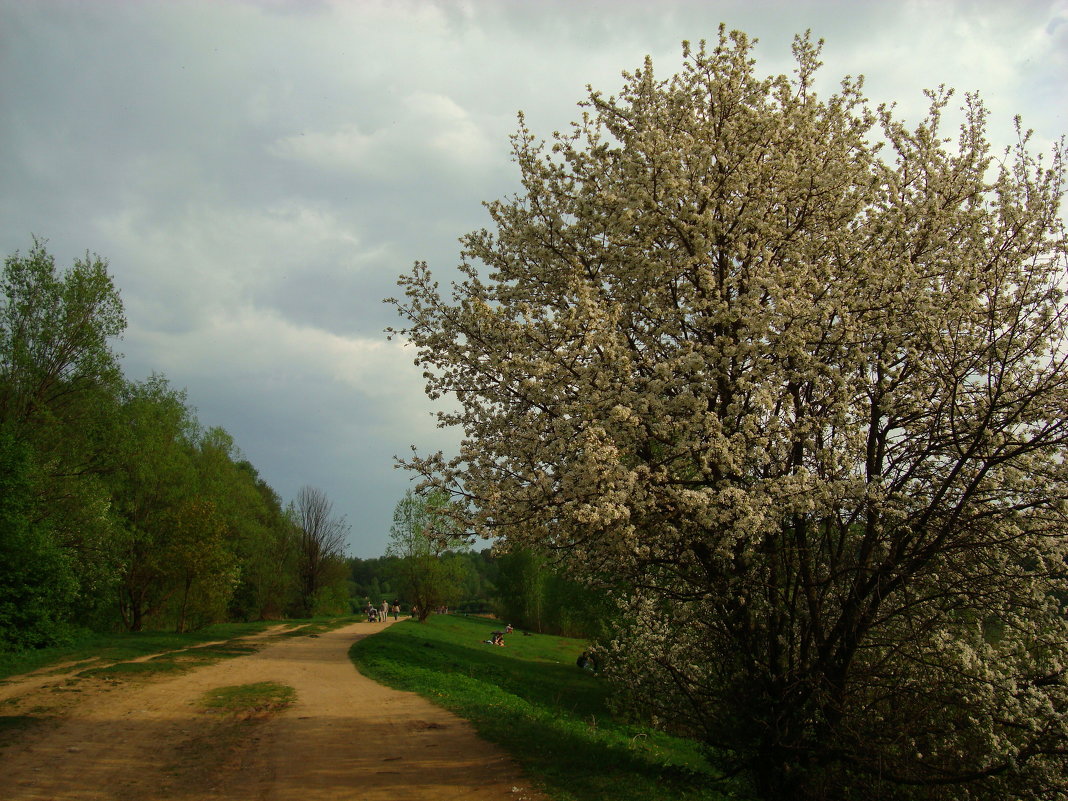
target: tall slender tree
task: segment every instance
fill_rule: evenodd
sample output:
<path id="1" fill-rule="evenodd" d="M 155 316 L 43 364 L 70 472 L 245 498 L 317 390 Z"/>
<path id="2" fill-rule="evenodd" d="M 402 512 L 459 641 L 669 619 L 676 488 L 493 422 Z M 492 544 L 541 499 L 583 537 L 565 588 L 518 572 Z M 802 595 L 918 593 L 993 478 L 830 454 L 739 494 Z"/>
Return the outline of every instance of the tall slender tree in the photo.
<path id="1" fill-rule="evenodd" d="M 312 616 L 327 600 L 325 595 L 333 589 L 341 597 L 347 597 L 347 592 L 339 590 L 339 585 L 346 580 L 347 566 L 344 561 L 346 539 L 349 529 L 344 517 L 334 516 L 333 504 L 322 490 L 306 486 L 299 491 L 294 508 L 294 521 L 298 529 L 299 545 L 299 611 L 302 616 Z"/>

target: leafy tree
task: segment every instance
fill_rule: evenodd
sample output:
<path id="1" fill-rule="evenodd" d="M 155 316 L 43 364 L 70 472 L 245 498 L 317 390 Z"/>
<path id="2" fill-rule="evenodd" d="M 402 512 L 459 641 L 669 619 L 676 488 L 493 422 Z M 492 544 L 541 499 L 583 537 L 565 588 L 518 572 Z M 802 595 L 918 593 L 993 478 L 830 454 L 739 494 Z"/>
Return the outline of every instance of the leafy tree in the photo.
<path id="1" fill-rule="evenodd" d="M 0 646 L 45 645 L 72 625 L 114 625 L 117 593 L 124 624 L 134 630 L 172 620 L 180 630 L 232 615 L 245 618 L 281 615 L 296 596 L 299 540 L 276 495 L 240 457 L 231 437 L 221 429 L 201 429 L 183 394 L 172 389 L 161 375 L 133 385 L 124 381 L 110 342 L 124 330 L 123 306 L 102 259 L 88 255 L 62 274 L 39 239 L 27 254 L 7 257 L 0 277 L 0 486 L 5 490 L 0 502 Z M 324 582 L 334 588 L 343 565 L 330 562 L 323 567 Z M 324 600 L 325 608 L 341 608 L 345 593 L 329 590 L 342 599 Z"/>
<path id="2" fill-rule="evenodd" d="M 233 545 L 240 564 L 240 577 L 230 604 L 230 617 L 241 620 L 281 618 L 296 596 L 299 540 L 276 492 L 260 478 L 254 466 L 244 459 L 231 463 L 237 475 L 239 493 L 228 492 L 226 496 L 233 504 L 227 504 L 236 529 L 236 538 Z"/>
<path id="3" fill-rule="evenodd" d="M 70 556 L 59 547 L 45 524 L 32 515 L 34 498 L 26 446 L 19 444 L 10 433 L 0 430 L 0 650 L 39 647 L 59 642 L 67 634 L 70 606 L 76 596 L 77 584 Z"/>
<path id="4" fill-rule="evenodd" d="M 213 427 L 199 435 L 193 457 L 198 477 L 200 497 L 210 499 L 222 523 L 225 546 L 236 559 L 237 578 L 229 605 L 229 614 L 235 619 L 263 619 L 279 617 L 295 601 L 298 542 L 278 496 L 259 476 L 254 467 L 242 457 L 231 436 L 223 428 Z"/>
<path id="5" fill-rule="evenodd" d="M 88 255 L 61 274 L 43 242 L 36 239 L 27 255 L 16 253 L 5 259 L 0 280 L 0 436 L 16 457 L 0 462 L 0 482 L 10 482 L 12 489 L 7 545 L 13 555 L 9 570 L 19 563 L 19 588 L 5 583 L 16 580 L 11 572 L 0 584 L 25 600 L 15 604 L 26 631 L 39 631 L 30 618 L 39 611 L 44 629 L 55 630 L 61 619 L 66 623 L 90 620 L 111 586 L 115 565 L 111 541 L 114 532 L 107 491 L 99 477 L 110 468 L 110 443 L 122 375 L 110 343 L 125 327 L 122 304 L 103 260 Z M 45 583 L 35 588 L 25 583 L 35 576 Z M 25 592 L 42 601 L 43 605 L 26 600 Z M 34 635 L 37 645 L 45 641 Z"/>
<path id="6" fill-rule="evenodd" d="M 462 588 L 458 599 L 452 605 L 459 611 L 481 613 L 494 612 L 494 598 L 496 594 L 496 583 L 499 571 L 497 561 L 489 548 L 478 551 L 462 551 L 455 554 L 456 558 L 462 563 Z"/>
<path id="7" fill-rule="evenodd" d="M 293 510 L 293 521 L 297 529 L 299 543 L 298 558 L 298 616 L 306 617 L 322 611 L 340 611 L 347 608 L 345 585 L 347 571 L 344 559 L 345 540 L 349 529 L 344 517 L 334 517 L 332 503 L 323 491 L 306 486 L 299 491 Z"/>
<path id="8" fill-rule="evenodd" d="M 140 631 L 149 617 L 161 612 L 167 602 L 179 588 L 175 578 L 180 566 L 174 560 L 175 519 L 181 507 L 196 495 L 198 488 L 193 454 L 196 425 L 183 392 L 172 389 L 164 377 L 155 374 L 143 383 L 128 385 L 122 409 L 123 425 L 116 470 L 110 477 L 114 507 L 122 523 L 123 565 L 119 606 L 125 626 L 132 631 Z"/>
<path id="9" fill-rule="evenodd" d="M 167 562 L 172 580 L 176 586 L 174 610 L 176 632 L 182 633 L 226 618 L 226 607 L 238 578 L 239 570 L 235 556 L 228 546 L 226 522 L 212 501 L 195 497 L 186 500 L 170 513 L 167 520 L 168 540 L 163 555 Z"/>
<path id="10" fill-rule="evenodd" d="M 423 623 L 436 608 L 455 602 L 461 592 L 462 566 L 448 550 L 463 547 L 463 541 L 448 514 L 448 498 L 442 493 L 421 495 L 408 491 L 395 507 L 387 555 L 399 560 L 396 569 L 396 582 L 405 600 L 412 605 L 414 615 Z"/>
<path id="11" fill-rule="evenodd" d="M 612 588 L 632 624 L 617 634 L 608 664 L 639 710 L 704 739 L 729 765 L 748 770 L 767 799 L 1062 799 L 1068 782 L 1068 622 L 1064 608 L 1068 489 L 1068 346 L 1063 292 L 1067 245 L 1057 207 L 1064 187 L 1064 148 L 1057 145 L 1050 162 L 1031 155 L 1028 133 L 1001 155 L 991 150 L 982 102 L 968 96 L 957 141 L 944 138 L 941 120 L 951 94 L 934 91 L 927 116 L 913 129 L 865 101 L 859 79 L 822 99 L 812 90 L 820 50 L 806 36 L 795 40 L 796 76 L 758 78 L 747 37 L 722 31 L 713 47 L 684 45 L 684 67 L 668 81 L 655 79 L 650 61 L 627 77 L 618 97 L 591 92 L 581 121 L 546 147 L 522 125 L 513 142 L 524 191 L 488 207 L 496 229 L 465 236 L 461 278 L 444 297 L 424 263 L 400 280 L 406 296 L 397 302 L 435 398 L 452 392 L 457 403 L 439 418 L 465 432 L 458 456 L 411 459 L 431 487 L 463 493 L 475 531 L 563 555 L 573 573 Z"/>
<path id="12" fill-rule="evenodd" d="M 126 328 L 121 300 L 107 271 L 106 261 L 87 255 L 64 274 L 60 274 L 41 240 L 36 239 L 26 257 L 16 253 L 6 258 L 0 288 L 0 423 L 38 424 L 57 415 L 71 400 L 102 383 L 115 384 L 121 374 L 109 342 Z"/>

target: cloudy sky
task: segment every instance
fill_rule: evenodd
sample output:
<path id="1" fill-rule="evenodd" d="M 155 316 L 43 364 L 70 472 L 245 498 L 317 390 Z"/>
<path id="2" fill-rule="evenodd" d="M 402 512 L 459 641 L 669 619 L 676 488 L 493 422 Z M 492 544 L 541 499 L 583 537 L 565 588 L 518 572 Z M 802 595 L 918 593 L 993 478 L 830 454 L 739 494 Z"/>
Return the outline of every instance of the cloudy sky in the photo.
<path id="1" fill-rule="evenodd" d="M 488 223 L 481 203 L 517 190 L 508 139 L 521 108 L 534 132 L 547 136 L 573 119 L 587 83 L 612 93 L 648 53 L 663 77 L 679 68 L 680 41 L 714 37 L 720 21 L 759 38 L 758 71 L 789 72 L 791 36 L 808 28 L 825 40 L 823 79 L 831 90 L 843 75 L 863 73 L 873 100 L 896 100 L 903 116 L 924 108 L 923 88 L 944 84 L 981 93 L 993 113 L 991 139 L 1011 142 L 1013 115 L 1020 113 L 1041 147 L 1068 132 L 1068 0 L 804 1 L 469 0 L 139 2 L 0 0 L 0 255 L 28 249 L 33 234 L 44 238 L 63 267 L 88 250 L 106 258 L 122 294 L 130 326 L 118 347 L 130 379 L 161 372 L 187 393 L 203 425 L 225 427 L 260 473 L 287 501 L 305 484 L 325 490 L 351 525 L 350 554 L 367 558 L 384 552 L 393 508 L 411 480 L 392 465 L 395 454 L 452 447 L 457 435 L 437 430 L 409 353 L 382 333 L 395 319 L 382 299 L 394 293 L 396 276 L 421 259 L 447 278 L 457 261 L 459 235 Z"/>

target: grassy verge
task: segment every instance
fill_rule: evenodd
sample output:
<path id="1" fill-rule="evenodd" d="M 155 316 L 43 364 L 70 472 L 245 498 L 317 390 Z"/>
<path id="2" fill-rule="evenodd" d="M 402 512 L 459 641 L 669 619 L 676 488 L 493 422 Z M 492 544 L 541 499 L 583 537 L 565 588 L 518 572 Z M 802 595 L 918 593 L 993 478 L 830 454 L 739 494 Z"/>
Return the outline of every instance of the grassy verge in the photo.
<path id="1" fill-rule="evenodd" d="M 198 631 L 179 634 L 168 632 L 146 632 L 105 634 L 87 633 L 68 645 L 14 653 L 0 652 L 0 679 L 52 666 L 69 671 L 79 671 L 81 675 L 121 677 L 185 669 L 250 652 L 259 646 L 234 641 L 279 625 L 281 621 L 258 621 L 249 623 L 217 624 Z M 356 618 L 285 621 L 286 634 L 292 636 L 312 635 L 350 622 Z M 145 662 L 129 661 L 153 655 L 162 655 Z"/>
<path id="2" fill-rule="evenodd" d="M 576 667 L 575 660 L 584 647 L 582 641 L 541 635 L 525 637 L 516 632 L 508 637 L 506 649 L 484 643 L 499 623 L 478 618 L 436 616 L 424 625 L 408 621 L 356 642 L 349 655 L 363 673 L 390 686 L 416 692 L 471 721 L 482 736 L 511 752 L 528 773 L 557 801 L 714 801 L 737 797 L 720 785 L 712 787 L 715 775 L 693 742 L 615 720 L 606 708 L 607 689 L 598 677 Z"/>

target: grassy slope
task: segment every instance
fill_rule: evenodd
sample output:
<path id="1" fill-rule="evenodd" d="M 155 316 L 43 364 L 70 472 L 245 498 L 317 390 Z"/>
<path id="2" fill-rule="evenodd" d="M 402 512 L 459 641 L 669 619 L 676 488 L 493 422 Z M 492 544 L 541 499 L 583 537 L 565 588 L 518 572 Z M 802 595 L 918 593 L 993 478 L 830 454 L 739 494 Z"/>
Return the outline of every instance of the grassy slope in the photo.
<path id="1" fill-rule="evenodd" d="M 516 632 L 508 636 L 506 649 L 484 643 L 501 623 L 477 618 L 434 616 L 425 626 L 408 621 L 355 643 L 350 655 L 363 673 L 390 686 L 416 692 L 471 721 L 482 736 L 508 749 L 553 798 L 562 801 L 599 801 L 608 797 L 620 801 L 715 801 L 732 796 L 710 787 L 714 775 L 693 742 L 616 721 L 607 710 L 607 689 L 599 678 L 576 667 L 575 660 L 583 648 L 583 641 L 540 635 L 525 637 Z"/>

